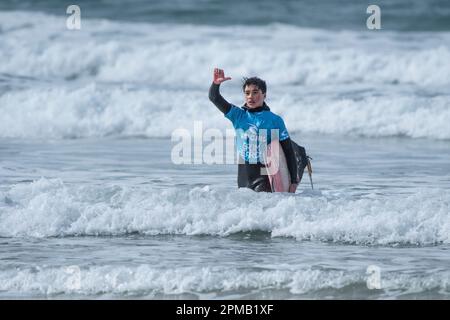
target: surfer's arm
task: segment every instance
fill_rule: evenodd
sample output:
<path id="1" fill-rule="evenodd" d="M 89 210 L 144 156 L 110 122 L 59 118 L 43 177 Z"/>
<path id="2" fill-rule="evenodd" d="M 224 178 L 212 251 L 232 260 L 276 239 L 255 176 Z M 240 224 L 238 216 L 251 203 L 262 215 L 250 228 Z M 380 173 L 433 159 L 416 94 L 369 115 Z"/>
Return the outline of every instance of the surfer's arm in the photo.
<path id="1" fill-rule="evenodd" d="M 297 184 L 298 183 L 297 178 L 297 165 L 295 155 L 290 138 L 288 138 L 280 142 L 283 150 L 283 151 L 286 157 L 286 160 L 291 179 L 291 183 L 293 184 Z"/>
<path id="2" fill-rule="evenodd" d="M 231 104 L 224 99 L 221 95 L 219 91 L 220 84 L 216 84 L 213 82 L 209 90 L 209 98 L 210 100 L 222 113 L 227 114 L 231 108 Z"/>

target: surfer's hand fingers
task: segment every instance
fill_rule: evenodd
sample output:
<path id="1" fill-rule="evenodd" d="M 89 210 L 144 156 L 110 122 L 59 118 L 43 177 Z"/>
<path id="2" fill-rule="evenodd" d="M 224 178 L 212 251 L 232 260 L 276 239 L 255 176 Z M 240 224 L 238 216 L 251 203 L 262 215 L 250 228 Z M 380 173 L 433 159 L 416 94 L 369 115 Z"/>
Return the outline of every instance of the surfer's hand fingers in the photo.
<path id="1" fill-rule="evenodd" d="M 215 84 L 219 84 L 218 80 L 220 77 L 220 70 L 217 68 L 214 69 L 213 77 L 213 81 Z"/>
<path id="2" fill-rule="evenodd" d="M 225 77 L 223 69 L 215 68 L 214 71 L 214 78 L 213 82 L 216 84 L 219 84 L 223 82 L 231 79 L 231 77 Z"/>

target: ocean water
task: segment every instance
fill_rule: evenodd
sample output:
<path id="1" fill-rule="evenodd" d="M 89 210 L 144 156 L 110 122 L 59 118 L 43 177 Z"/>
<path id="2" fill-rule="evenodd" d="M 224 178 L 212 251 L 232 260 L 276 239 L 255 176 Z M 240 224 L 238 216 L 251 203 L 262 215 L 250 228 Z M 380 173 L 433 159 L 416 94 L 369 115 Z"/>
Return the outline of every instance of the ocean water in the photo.
<path id="1" fill-rule="evenodd" d="M 82 14 L 82 30 L 67 30 L 65 8 L 57 1 L 3 1 L 0 5 L 0 225 L 0 299 L 413 299 L 450 299 L 450 47 L 450 6 L 444 1 L 381 1 L 382 30 L 366 30 L 366 5 L 358 1 L 312 3 L 300 1 L 259 1 L 255 7 L 245 2 L 189 1 L 79 1 Z M 170 137 L 177 128 L 193 132 L 196 124 L 225 133 L 232 126 L 207 99 L 213 67 L 220 66 L 233 79 L 222 86 L 222 94 L 234 104 L 242 104 L 240 78 L 257 74 L 268 82 L 267 102 L 273 111 L 282 116 L 293 139 L 305 147 L 313 160 L 313 191 L 306 174 L 296 194 L 263 194 L 236 187 L 236 165 L 227 164 L 174 164 L 171 157 L 175 143 Z"/>

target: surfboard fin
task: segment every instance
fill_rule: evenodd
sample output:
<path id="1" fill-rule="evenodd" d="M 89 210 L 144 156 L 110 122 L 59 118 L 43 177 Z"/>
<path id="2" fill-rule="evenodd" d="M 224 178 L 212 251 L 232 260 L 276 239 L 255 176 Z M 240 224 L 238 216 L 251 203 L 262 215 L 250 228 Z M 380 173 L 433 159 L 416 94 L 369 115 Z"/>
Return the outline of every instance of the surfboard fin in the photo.
<path id="1" fill-rule="evenodd" d="M 308 156 L 307 157 L 307 168 L 310 180 L 312 190 L 314 190 L 313 182 L 312 177 L 312 167 L 311 162 L 312 158 Z"/>

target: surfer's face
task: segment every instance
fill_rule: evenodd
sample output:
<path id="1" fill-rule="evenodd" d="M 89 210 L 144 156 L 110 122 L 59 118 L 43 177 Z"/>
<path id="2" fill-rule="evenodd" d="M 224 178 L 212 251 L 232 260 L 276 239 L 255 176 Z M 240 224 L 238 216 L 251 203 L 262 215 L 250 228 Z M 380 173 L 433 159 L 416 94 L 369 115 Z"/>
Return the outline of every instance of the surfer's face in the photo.
<path id="1" fill-rule="evenodd" d="M 247 85 L 244 90 L 245 99 L 247 107 L 251 108 L 255 108 L 260 107 L 263 105 L 264 101 L 266 95 L 257 86 L 252 84 L 253 85 Z"/>

